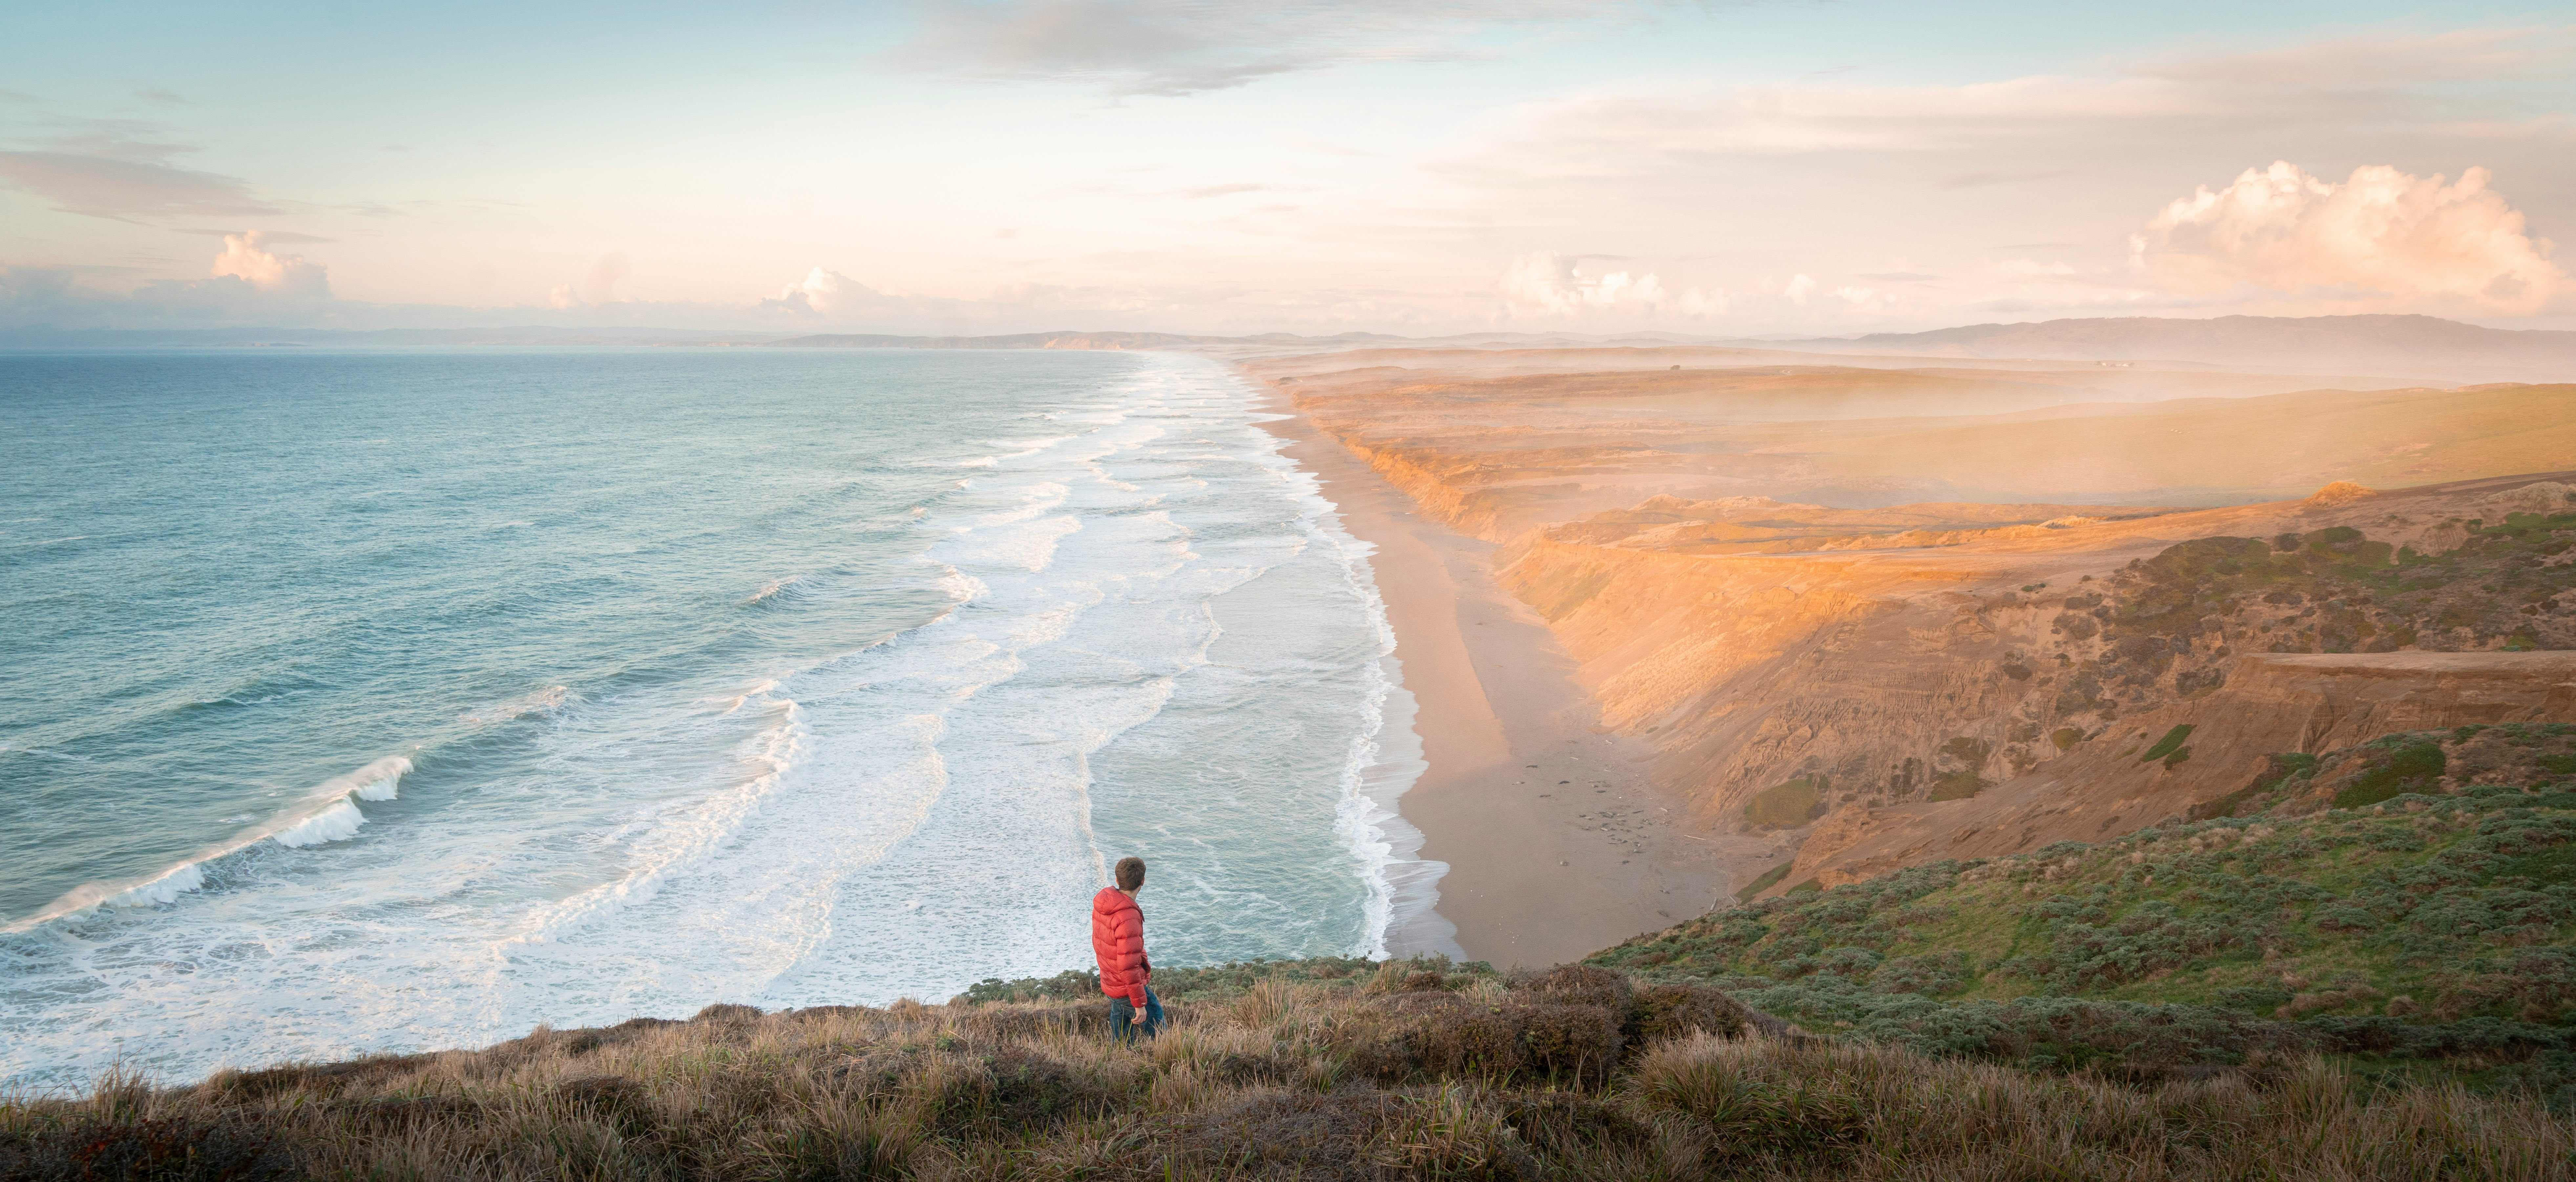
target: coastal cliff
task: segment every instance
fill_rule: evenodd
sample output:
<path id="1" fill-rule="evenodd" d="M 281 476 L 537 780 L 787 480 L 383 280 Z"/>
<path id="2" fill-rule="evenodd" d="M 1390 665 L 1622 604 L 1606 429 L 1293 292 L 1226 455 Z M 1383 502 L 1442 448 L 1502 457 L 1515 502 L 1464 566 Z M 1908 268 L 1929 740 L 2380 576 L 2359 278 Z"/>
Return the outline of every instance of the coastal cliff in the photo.
<path id="1" fill-rule="evenodd" d="M 2229 659 L 2225 686 L 2201 698 L 2173 703 L 2124 720 L 2111 733 L 1969 799 L 1833 812 L 1818 823 L 1775 891 L 1804 885 L 1833 886 L 1942 858 L 1985 857 L 2037 849 L 2062 841 L 2092 842 L 2164 821 L 2229 815 L 2284 778 L 2284 755 L 2318 756 L 2390 734 L 2576 718 L 2576 652 L 2481 651 L 2314 655 L 2247 654 Z M 2513 769 L 2501 732 L 2450 758 L 2451 774 L 2425 786 L 2460 789 L 2487 782 L 2523 784 L 2551 778 Z M 2288 804 L 2320 806 L 2332 796 L 2312 793 Z"/>
<path id="2" fill-rule="evenodd" d="M 1768 836 L 1770 856 L 1733 868 L 1745 896 L 1863 879 L 1930 858 L 2003 854 L 2133 831 L 2239 791 L 2272 754 L 2323 751 L 2393 730 L 2576 716 L 2576 670 L 2551 650 L 2576 649 L 2576 472 L 2491 476 L 2387 490 L 2323 480 L 2295 498 L 2209 509 L 1949 500 L 1838 509 L 1779 498 L 1816 482 L 1817 457 L 1680 449 L 1673 440 L 1719 413 L 1655 401 L 1660 420 L 1596 412 L 1624 387 L 1604 374 L 1446 381 L 1383 365 L 1339 375 L 1309 371 L 1283 387 L 1336 440 L 1412 499 L 1422 515 L 1493 543 L 1496 581 L 1540 616 L 1573 660 L 1607 727 L 1651 742 L 1653 779 L 1679 794 L 1695 827 Z M 1457 391 L 1500 385 L 1513 392 L 1466 423 Z M 1822 452 L 1877 428 L 1810 423 Z M 2129 468 L 2177 465 L 2169 444 L 2135 444 Z M 2498 392 L 2525 409 L 2564 403 L 2560 387 Z M 2246 399 L 2194 411 L 2211 420 L 2276 413 Z M 2267 487 L 2284 477 L 2276 470 L 2208 476 L 2230 488 Z M 2548 432 L 2514 452 L 2576 463 Z M 2452 449 L 2460 432 L 2434 432 L 2406 450 L 2420 455 Z M 1914 476 L 1880 471 L 1886 490 L 1927 486 Z M 2188 502 L 2218 487 L 2161 487 Z M 1652 373 L 1656 391 L 1690 376 Z"/>
<path id="3" fill-rule="evenodd" d="M 2576 646 L 2575 573 L 2545 553 L 2576 521 L 2562 513 L 2509 536 L 2461 524 L 2475 514 L 2504 518 L 2495 501 L 2566 500 L 2566 484 L 2526 478 L 2369 496 L 2349 487 L 2301 501 L 2046 529 L 2007 526 L 1950 546 L 1776 555 L 1703 555 L 1560 541 L 1548 531 L 1505 552 L 1504 582 L 1548 619 L 1601 701 L 1606 722 L 1657 741 L 1657 779 L 1685 787 L 1704 824 L 1775 829 L 1799 843 L 1795 862 L 1766 888 L 1857 880 L 1933 857 L 1993 855 L 2128 832 L 2242 787 L 2252 767 L 2276 752 L 2318 752 L 2396 730 L 2576 716 L 2576 657 L 2546 650 Z M 2191 742 L 2136 758 L 2179 726 Z M 2296 657 L 2320 649 L 2384 650 Z"/>

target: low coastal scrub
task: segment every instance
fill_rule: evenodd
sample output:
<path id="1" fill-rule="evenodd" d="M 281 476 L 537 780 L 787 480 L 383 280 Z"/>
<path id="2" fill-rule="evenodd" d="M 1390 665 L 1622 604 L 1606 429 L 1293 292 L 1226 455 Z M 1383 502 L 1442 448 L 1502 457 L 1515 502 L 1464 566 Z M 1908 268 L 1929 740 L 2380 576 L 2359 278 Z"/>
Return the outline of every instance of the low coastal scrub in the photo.
<path id="1" fill-rule="evenodd" d="M 2513 504 L 2548 507 L 2548 514 L 2495 507 L 2494 519 L 2459 519 L 2392 535 L 2423 546 L 2393 544 L 2350 525 L 2264 537 L 2212 536 L 2183 541 L 2098 579 L 2088 575 L 2050 596 L 2004 593 L 1985 606 L 2038 612 L 2032 646 L 2006 650 L 1991 670 L 1989 686 L 2019 703 L 1979 736 L 1956 736 L 1923 755 L 1901 760 L 1881 785 L 1853 777 L 1864 763 L 1838 769 L 1844 802 L 1876 805 L 1973 797 L 1991 772 L 2001 780 L 2030 771 L 2051 756 L 2112 735 L 2116 721 L 2224 689 L 2235 657 L 2244 653 L 2325 654 L 2421 651 L 2529 651 L 2576 649 L 2576 499 L 2576 490 L 2546 481 L 2511 493 Z M 2177 770 L 2194 759 L 2188 723 L 2155 738 L 2140 734 L 2119 739 L 2122 755 Z M 1996 625 L 2010 633 L 2018 616 L 2007 614 Z"/>
<path id="2" fill-rule="evenodd" d="M 1803 1037 L 1710 989 L 1577 966 L 1514 976 L 1438 961 L 1390 962 L 1353 975 L 1342 961 L 1230 967 L 1174 990 L 1172 1029 L 1140 1048 L 1111 1044 L 1100 998 L 831 1007 L 774 1013 L 715 1005 L 688 1022 L 640 1019 L 607 1029 L 548 1031 L 485 1049 L 229 1072 L 184 1088 L 111 1078 L 89 1097 L 0 1103 L 0 1177 L 38 1179 L 1057 1179 L 2370 1178 L 2573 1179 L 2576 1129 L 2525 1096 L 2475 1094 L 2454 1085 L 2379 1087 L 2316 1055 L 2258 1053 L 2227 1069 L 2162 1074 L 2029 1070 L 1880 1044 Z"/>
<path id="3" fill-rule="evenodd" d="M 2168 1071 L 2311 1053 L 2336 1055 L 2362 1074 L 2447 1079 L 2538 1096 L 2561 1111 L 2576 1109 L 2576 794 L 2553 772 L 2532 786 L 2474 785 L 2443 795 L 2440 740 L 2468 758 L 2495 746 L 2494 761 L 2549 761 L 2576 728 L 2556 725 L 2393 736 L 2339 780 L 2313 789 L 2365 804 L 2301 816 L 2218 817 L 2151 828 L 2105 844 L 2062 843 L 2024 856 L 1919 865 L 1881 878 L 1722 910 L 1594 955 L 1589 962 L 1655 981 L 1708 985 L 1811 1030 L 2036 1070 Z M 2319 765 L 2310 759 L 2282 773 L 2294 785 Z"/>
<path id="4" fill-rule="evenodd" d="M 2240 648 L 2278 652 L 2384 652 L 2406 647 L 2449 650 L 2566 648 L 2576 643 L 2576 622 L 2566 596 L 2576 589 L 2576 566 L 2566 557 L 2576 542 L 2576 506 L 2550 514 L 2509 512 L 2492 522 L 2476 519 L 2452 523 L 2446 534 L 2457 543 L 2434 554 L 2369 538 L 2362 530 L 2343 526 L 2270 538 L 2208 537 L 2178 544 L 2115 575 L 2116 602 L 2104 604 L 2082 596 L 2068 600 L 2059 633 L 2081 640 L 2098 628 L 2130 664 L 2160 664 L 2174 636 L 2205 632 L 2222 621 Z"/>
<path id="5" fill-rule="evenodd" d="M 1756 794 L 1743 809 L 1745 820 L 1751 825 L 1768 828 L 1801 826 L 1825 812 L 1822 800 L 1826 786 L 1820 777 L 1800 777 Z"/>

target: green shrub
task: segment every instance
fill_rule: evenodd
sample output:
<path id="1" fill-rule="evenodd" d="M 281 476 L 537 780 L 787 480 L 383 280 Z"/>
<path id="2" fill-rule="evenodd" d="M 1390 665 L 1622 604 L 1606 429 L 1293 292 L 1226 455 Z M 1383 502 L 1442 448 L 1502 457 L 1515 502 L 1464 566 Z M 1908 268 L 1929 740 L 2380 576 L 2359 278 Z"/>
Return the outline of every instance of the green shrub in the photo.
<path id="1" fill-rule="evenodd" d="M 2541 851 L 2503 859 L 2494 864 L 2489 873 L 2489 881 L 2513 878 L 2529 879 L 2544 888 L 2576 882 L 2576 845 L 2560 845 Z"/>
<path id="2" fill-rule="evenodd" d="M 2244 1011 L 2260 1015 L 2267 1015 L 2280 1006 L 2289 1002 L 2293 996 L 2289 991 L 2271 986 L 2224 987 L 2216 991 L 2217 1004 L 2225 1008 Z"/>
<path id="3" fill-rule="evenodd" d="M 2152 762 L 2162 759 L 2171 754 L 2187 739 L 2194 729 L 2194 723 L 2176 725 L 2139 757 L 2140 762 Z"/>
<path id="4" fill-rule="evenodd" d="M 2374 756 L 2377 764 L 2338 792 L 2332 802 L 2334 807 L 2347 809 L 2367 807 L 2412 791 L 2431 791 L 2447 768 L 2447 757 L 2438 743 L 2422 738 L 2409 736 L 2390 748 L 2386 756 Z"/>
<path id="5" fill-rule="evenodd" d="M 1780 863 L 1734 893 L 1738 901 L 1749 901 L 1758 894 L 1783 880 L 1794 866 L 1794 859 Z"/>
<path id="6" fill-rule="evenodd" d="M 1824 812 L 1819 786 L 1810 777 L 1800 777 L 1761 792 L 1744 806 L 1744 818 L 1752 824 L 1770 826 L 1801 826 Z"/>
<path id="7" fill-rule="evenodd" d="M 2006 859 L 1936 862 L 1820 892 L 1800 892 L 1723 910 L 1600 953 L 1594 960 L 1660 981 L 1715 984 L 1749 1005 L 1819 1032 L 1893 1039 L 1925 1052 L 2021 1062 L 2035 1055 L 2062 1069 L 2094 1062 L 2223 1062 L 2258 1050 L 2386 1046 L 2453 1046 L 2483 1024 L 2568 1012 L 2576 1003 L 2576 796 L 2486 785 L 2454 796 L 2403 796 L 2415 812 L 2380 816 L 2347 812 L 2167 823 L 2096 847 L 2070 841 Z M 2372 1026 L 2317 1027 L 2330 1014 L 2403 996 L 2408 1000 Z M 2576 1049 L 2576 1023 L 2511 1035 L 2525 1047 Z M 2438 736 L 2407 734 L 2359 750 L 2378 765 Z M 2255 788 L 2316 767 L 2305 755 L 2277 759 Z M 2245 1025 L 2304 992 L 2306 1016 Z M 2565 740 L 2533 726 L 2523 732 L 2554 745 Z M 2576 1058 L 2563 1084 L 2576 1090 Z"/>

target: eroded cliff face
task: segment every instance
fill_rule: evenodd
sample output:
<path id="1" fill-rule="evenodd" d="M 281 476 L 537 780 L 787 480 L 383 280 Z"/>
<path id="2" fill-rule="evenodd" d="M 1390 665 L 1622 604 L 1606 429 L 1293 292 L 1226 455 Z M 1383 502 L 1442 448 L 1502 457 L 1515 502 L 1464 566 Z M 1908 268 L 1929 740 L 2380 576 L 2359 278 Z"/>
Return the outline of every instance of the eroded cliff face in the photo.
<path id="1" fill-rule="evenodd" d="M 2276 752 L 2317 752 L 2389 731 L 2576 716 L 2576 665 L 2565 652 L 2507 650 L 2576 648 L 2574 521 L 2544 519 L 2510 538 L 2474 526 L 2538 508 L 2576 509 L 2564 483 L 2521 478 L 2385 493 L 2339 485 L 2302 501 L 2117 520 L 2086 519 L 1965 531 L 1953 546 L 1815 550 L 1800 554 L 1702 553 L 1633 545 L 1633 534 L 1569 542 L 1564 528 L 1538 531 L 1502 553 L 1503 583 L 1544 615 L 1578 661 L 1610 724 L 1657 742 L 1656 780 L 1685 789 L 1703 825 L 1777 831 L 1798 853 L 1770 890 L 1853 881 L 1925 859 L 1998 854 L 2130 831 L 2240 791 Z"/>
<path id="2" fill-rule="evenodd" d="M 2226 661 L 2226 686 L 2194 700 L 2173 702 L 2121 721 L 2101 738 L 1965 800 L 1842 810 L 1821 819 L 1771 893 L 1857 881 L 1924 861 L 2018 853 L 2066 840 L 2094 842 L 2171 819 L 2204 819 L 2253 806 L 2255 794 L 2284 780 L 2283 752 L 2320 755 L 2394 733 L 2576 719 L 2576 651 L 2483 652 L 2306 655 L 2245 654 Z M 2324 808 L 2343 784 L 2329 777 L 2294 800 L 2268 803 L 2296 812 Z M 2481 769 L 2461 765 L 2453 783 L 2426 784 L 2427 790 L 2457 790 L 2481 781 Z M 2526 776 L 2493 781 L 2521 786 Z"/>

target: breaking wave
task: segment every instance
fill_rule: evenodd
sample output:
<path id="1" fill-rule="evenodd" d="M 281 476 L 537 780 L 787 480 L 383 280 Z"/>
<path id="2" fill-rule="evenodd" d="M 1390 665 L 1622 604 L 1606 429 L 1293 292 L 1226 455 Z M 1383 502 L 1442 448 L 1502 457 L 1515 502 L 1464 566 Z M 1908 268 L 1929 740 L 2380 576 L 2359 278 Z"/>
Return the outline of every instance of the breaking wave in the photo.
<path id="1" fill-rule="evenodd" d="M 37 912 L 0 929 L 0 934 L 26 931 L 46 922 L 103 907 L 146 907 L 172 904 L 181 895 L 204 888 L 206 866 L 269 840 L 291 849 L 352 838 L 365 820 L 353 800 L 386 801 L 397 799 L 400 779 L 415 767 L 407 757 L 388 756 L 324 782 L 294 804 L 168 868 L 135 879 L 84 884 L 71 890 Z"/>

